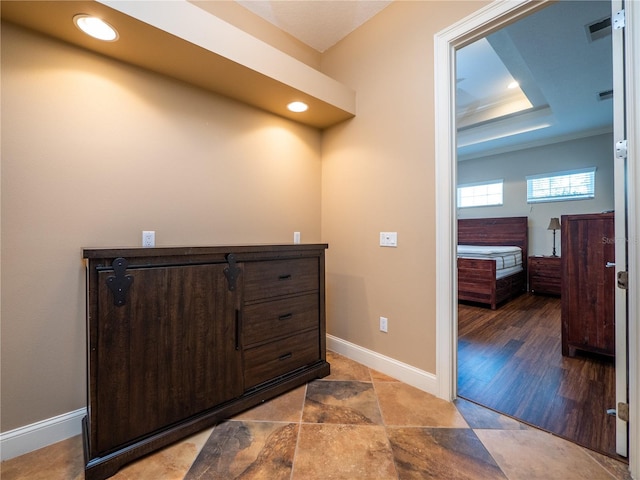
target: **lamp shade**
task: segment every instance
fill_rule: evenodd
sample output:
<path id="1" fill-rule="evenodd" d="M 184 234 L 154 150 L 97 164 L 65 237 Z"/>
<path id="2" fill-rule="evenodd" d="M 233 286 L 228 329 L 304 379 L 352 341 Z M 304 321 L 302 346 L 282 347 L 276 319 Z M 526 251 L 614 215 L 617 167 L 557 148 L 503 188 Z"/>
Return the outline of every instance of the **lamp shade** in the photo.
<path id="1" fill-rule="evenodd" d="M 561 227 L 560 223 L 559 218 L 555 217 L 551 217 L 549 225 L 547 229 L 550 230 L 559 230 Z"/>

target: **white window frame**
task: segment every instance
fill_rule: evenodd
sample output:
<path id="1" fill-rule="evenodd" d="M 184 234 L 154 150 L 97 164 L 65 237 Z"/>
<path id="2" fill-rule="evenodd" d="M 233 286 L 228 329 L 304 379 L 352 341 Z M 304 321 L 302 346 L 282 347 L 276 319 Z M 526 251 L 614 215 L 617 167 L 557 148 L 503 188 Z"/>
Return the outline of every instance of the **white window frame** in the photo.
<path id="1" fill-rule="evenodd" d="M 470 208 L 485 207 L 502 206 L 504 202 L 504 179 L 494 179 L 485 181 L 462 184 L 457 186 L 457 204 L 458 208 Z M 462 189 L 495 185 L 500 184 L 500 203 L 486 203 L 471 205 L 462 205 Z M 475 198 L 488 197 L 488 195 L 477 194 L 473 196 Z"/>
<path id="2" fill-rule="evenodd" d="M 555 202 L 575 200 L 583 200 L 595 198 L 595 177 L 596 167 L 584 168 L 564 171 L 531 175 L 526 177 L 527 187 L 527 203 L 531 204 L 534 203 Z M 533 197 L 533 181 L 541 179 L 553 179 L 559 177 L 566 177 L 576 175 L 583 175 L 586 174 L 591 174 L 590 190 L 586 193 L 567 193 L 554 195 L 550 191 L 548 196 Z"/>

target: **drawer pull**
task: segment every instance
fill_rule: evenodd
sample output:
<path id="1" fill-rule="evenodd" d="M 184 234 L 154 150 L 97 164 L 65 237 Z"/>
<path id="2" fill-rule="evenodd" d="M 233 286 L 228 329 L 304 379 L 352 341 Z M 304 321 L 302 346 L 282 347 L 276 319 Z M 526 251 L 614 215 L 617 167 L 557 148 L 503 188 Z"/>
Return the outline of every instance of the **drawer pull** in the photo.
<path id="1" fill-rule="evenodd" d="M 281 315 L 277 318 L 280 320 L 288 320 L 292 318 L 293 316 L 293 314 L 291 313 L 286 313 L 288 314 Z"/>
<path id="2" fill-rule="evenodd" d="M 282 355 L 278 358 L 280 362 L 288 359 L 292 357 L 292 353 L 290 351 L 289 353 Z"/>
<path id="3" fill-rule="evenodd" d="M 283 274 L 278 277 L 279 280 L 288 280 L 292 278 L 292 275 L 290 274 Z"/>

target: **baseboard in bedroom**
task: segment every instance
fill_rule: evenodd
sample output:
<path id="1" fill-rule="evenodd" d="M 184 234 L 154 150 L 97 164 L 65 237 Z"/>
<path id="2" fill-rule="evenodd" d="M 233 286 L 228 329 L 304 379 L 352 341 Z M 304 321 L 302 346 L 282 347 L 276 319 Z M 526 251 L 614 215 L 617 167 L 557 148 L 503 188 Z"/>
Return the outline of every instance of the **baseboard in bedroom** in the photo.
<path id="1" fill-rule="evenodd" d="M 434 395 L 438 395 L 439 389 L 438 381 L 436 375 L 416 368 L 412 366 L 334 336 L 327 334 L 327 349 L 367 366 L 426 392 Z"/>
<path id="2" fill-rule="evenodd" d="M 0 433 L 0 460 L 4 461 L 33 451 L 66 439 L 81 433 L 81 421 L 87 412 L 85 408 L 83 408 L 21 427 L 6 432 Z"/>

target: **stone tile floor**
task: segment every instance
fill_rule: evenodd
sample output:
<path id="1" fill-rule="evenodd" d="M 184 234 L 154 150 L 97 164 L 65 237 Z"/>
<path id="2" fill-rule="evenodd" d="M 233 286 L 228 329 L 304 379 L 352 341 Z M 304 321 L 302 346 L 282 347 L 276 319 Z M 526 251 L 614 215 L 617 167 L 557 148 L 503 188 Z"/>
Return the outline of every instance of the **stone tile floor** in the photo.
<path id="1" fill-rule="evenodd" d="M 514 480 L 629 479 L 626 465 L 466 401 L 446 402 L 332 352 L 327 354 L 332 370 L 330 377 L 312 382 L 122 468 L 112 479 L 117 480 L 263 480 L 309 480 L 342 479 L 346 480 L 447 479 L 505 479 Z M 82 442 L 79 436 L 2 463 L 0 473 L 1 480 L 83 480 Z"/>

